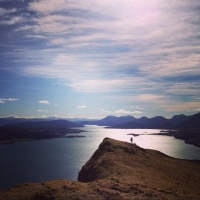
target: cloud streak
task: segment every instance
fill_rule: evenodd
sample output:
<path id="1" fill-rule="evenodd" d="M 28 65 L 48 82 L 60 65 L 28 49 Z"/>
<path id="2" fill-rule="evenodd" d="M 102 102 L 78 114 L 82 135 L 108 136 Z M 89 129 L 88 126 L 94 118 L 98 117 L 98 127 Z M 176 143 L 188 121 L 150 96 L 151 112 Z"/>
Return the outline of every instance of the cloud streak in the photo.
<path id="1" fill-rule="evenodd" d="M 51 0 L 34 0 L 27 3 L 22 3 L 23 7 L 0 8 L 2 19 L 0 23 L 2 30 L 8 30 L 7 35 L 12 38 L 13 44 L 3 42 L 3 57 L 5 63 L 11 60 L 6 70 L 27 77 L 35 77 L 53 79 L 75 92 L 84 93 L 98 93 L 110 95 L 109 99 L 116 98 L 127 103 L 133 101 L 138 105 L 147 102 L 169 112 L 180 110 L 195 109 L 199 98 L 200 90 L 200 72 L 199 67 L 200 63 L 199 14 L 200 2 L 185 0 L 184 3 L 179 1 L 168 2 L 163 0 L 141 1 L 136 0 L 96 1 L 86 0 L 82 1 L 74 0 Z M 172 107 L 171 102 L 184 102 L 182 106 Z M 124 113 L 120 106 L 117 111 Z M 45 99 L 42 104 L 50 104 Z M 6 31 L 2 37 L 6 36 Z"/>
<path id="2" fill-rule="evenodd" d="M 50 104 L 50 102 L 46 100 L 41 100 L 37 103 L 42 104 Z"/>
<path id="3" fill-rule="evenodd" d="M 86 108 L 86 106 L 85 105 L 81 105 L 76 107 L 80 109 L 80 108 L 83 109 L 81 108 Z"/>
<path id="4" fill-rule="evenodd" d="M 0 98 L 0 104 L 2 104 L 8 101 L 8 102 L 19 101 L 19 99 L 13 98 L 4 99 L 6 98 Z"/>
<path id="5" fill-rule="evenodd" d="M 126 66 L 134 63 L 136 69 L 139 69 L 140 73 L 148 74 L 151 76 L 170 76 L 176 74 L 178 75 L 190 73 L 195 74 L 198 70 L 199 58 L 199 46 L 194 44 L 188 40 L 194 34 L 192 30 L 186 34 L 184 30 L 188 29 L 188 24 L 183 22 L 178 25 L 176 19 L 173 25 L 170 19 L 173 17 L 173 12 L 168 14 L 162 7 L 158 1 L 153 1 L 148 8 L 144 1 L 140 3 L 125 1 L 122 6 L 121 13 L 117 16 L 115 10 L 118 6 L 105 2 L 105 5 L 99 2 L 97 7 L 93 5 L 88 6 L 91 1 L 87 1 L 84 3 L 60 0 L 55 6 L 53 1 L 48 2 L 48 7 L 46 1 L 31 2 L 28 8 L 43 15 L 35 20 L 36 25 L 32 27 L 34 31 L 43 34 L 47 32 L 52 34 L 52 36 L 59 34 L 61 36 L 49 41 L 54 45 L 59 44 L 61 49 L 69 46 L 71 52 L 76 47 L 75 58 L 73 53 L 73 60 L 70 52 L 66 54 L 59 54 L 54 60 L 54 65 L 60 66 L 56 71 L 57 77 L 62 79 L 62 74 L 59 73 L 59 68 L 68 70 L 75 66 L 80 66 L 77 70 L 87 71 L 88 65 L 87 58 L 91 60 L 91 56 L 98 55 L 105 55 L 105 49 L 110 49 L 109 53 L 110 57 L 106 59 L 101 57 L 92 61 L 94 71 L 98 71 L 99 67 L 106 68 L 105 64 L 102 67 L 102 63 L 113 63 L 108 65 L 115 71 L 119 64 L 115 63 L 120 63 Z M 102 9 L 107 7 L 109 11 L 114 10 L 110 14 L 110 20 L 100 21 L 99 18 L 89 18 L 85 15 L 81 18 L 77 16 L 62 15 L 54 14 L 60 11 L 73 9 L 77 9 L 83 12 L 87 6 L 91 13 L 96 12 L 100 14 L 107 12 Z M 158 16 L 163 12 L 165 18 L 159 20 Z M 138 18 L 146 12 L 150 12 L 140 20 Z M 40 75 L 50 76 L 46 70 L 43 74 L 42 70 Z M 129 6 L 136 9 L 135 13 L 131 13 Z M 155 21 L 152 25 L 148 17 L 151 16 Z M 183 14 L 182 11 L 176 13 L 180 18 Z M 68 38 L 63 36 L 62 33 L 67 31 Z M 83 33 L 81 35 L 73 34 L 74 31 Z M 122 24 L 128 29 L 120 29 Z M 185 40 L 189 42 L 183 45 L 181 42 Z M 135 17 L 134 21 L 130 21 L 131 16 Z M 122 51 L 125 46 L 130 50 Z M 129 12 L 125 15 L 123 15 L 127 8 Z M 170 7 L 165 2 L 163 6 Z M 80 53 L 84 55 L 81 57 L 77 57 Z M 134 44 L 137 45 L 137 49 L 133 48 Z M 175 8 L 178 4 L 172 4 Z M 139 26 L 145 26 L 145 30 Z M 130 28 L 137 31 L 132 32 Z M 193 53 L 188 55 L 188 51 Z M 173 33 L 182 33 L 180 35 Z M 88 53 L 83 50 L 89 50 Z M 116 55 L 120 53 L 119 58 Z M 197 28 L 193 25 L 193 29 Z M 113 31 L 108 27 L 112 27 Z M 112 45 L 115 50 L 113 52 Z M 76 61 L 80 60 L 80 64 Z M 151 74 L 153 70 L 155 73 Z M 174 35 L 172 38 L 170 35 Z M 48 64 L 48 70 L 50 66 Z M 34 73 L 38 73 L 30 70 Z M 183 54 L 183 56 L 178 56 Z M 174 73 L 174 68 L 176 68 Z"/>
<path id="6" fill-rule="evenodd" d="M 101 109 L 101 112 L 108 114 L 118 115 L 122 116 L 120 115 L 130 115 L 137 114 L 141 114 L 144 112 L 140 111 L 132 111 L 121 109 L 114 111 L 110 111 L 103 109 Z"/>
<path id="7" fill-rule="evenodd" d="M 116 114 L 121 115 L 135 114 L 140 114 L 143 112 L 139 111 L 129 111 L 122 109 L 115 111 Z"/>
<path id="8" fill-rule="evenodd" d="M 0 8 L 0 16 L 2 16 L 9 13 L 13 13 L 17 11 L 16 10 L 15 8 L 11 9 L 8 9 Z"/>

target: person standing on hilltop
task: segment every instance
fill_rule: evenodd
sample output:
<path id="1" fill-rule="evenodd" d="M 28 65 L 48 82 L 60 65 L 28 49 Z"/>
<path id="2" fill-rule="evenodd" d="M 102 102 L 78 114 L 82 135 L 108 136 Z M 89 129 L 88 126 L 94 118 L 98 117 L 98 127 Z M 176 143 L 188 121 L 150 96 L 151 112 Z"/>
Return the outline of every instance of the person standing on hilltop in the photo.
<path id="1" fill-rule="evenodd" d="M 133 143 L 133 139 L 132 136 L 130 140 L 131 142 L 132 143 Z"/>

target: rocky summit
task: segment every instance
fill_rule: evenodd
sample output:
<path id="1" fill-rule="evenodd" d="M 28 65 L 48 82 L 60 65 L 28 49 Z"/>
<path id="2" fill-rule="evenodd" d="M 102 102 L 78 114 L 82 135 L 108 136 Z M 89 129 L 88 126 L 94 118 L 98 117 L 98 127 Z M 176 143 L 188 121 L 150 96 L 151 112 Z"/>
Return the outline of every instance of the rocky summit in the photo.
<path id="1" fill-rule="evenodd" d="M 41 183 L 30 183 L 18 185 L 8 190 L 0 191 L 0 200 L 29 200 L 44 200 L 48 199 L 53 200 L 76 199 L 104 199 L 108 200 L 115 199 L 193 199 L 200 199 L 200 161 L 192 161 L 172 158 L 158 151 L 141 148 L 135 144 L 114 140 L 115 139 L 105 138 L 88 162 L 84 165 L 78 175 L 78 181 L 58 180 L 49 181 Z"/>

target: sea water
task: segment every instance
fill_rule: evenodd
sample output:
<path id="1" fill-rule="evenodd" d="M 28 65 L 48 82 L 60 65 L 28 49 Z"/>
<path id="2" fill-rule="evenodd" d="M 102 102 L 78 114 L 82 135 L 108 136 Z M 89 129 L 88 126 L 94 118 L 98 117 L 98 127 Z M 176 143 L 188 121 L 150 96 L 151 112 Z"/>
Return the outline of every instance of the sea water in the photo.
<path id="1" fill-rule="evenodd" d="M 31 141 L 21 142 L 5 145 L 0 145 L 0 189 L 6 189 L 21 183 L 34 182 L 41 182 L 61 178 L 71 180 L 77 180 L 78 173 L 82 167 L 92 155 L 106 136 L 107 137 L 123 141 L 130 142 L 130 138 L 133 137 L 133 142 L 142 147 L 145 148 L 158 150 L 172 157 L 184 159 L 196 159 L 200 160 L 200 149 L 192 145 L 185 144 L 182 140 L 178 140 L 173 137 L 154 135 L 149 135 L 152 134 L 158 133 L 162 130 L 144 129 L 108 129 L 104 127 L 96 126 L 92 125 L 79 128 L 88 132 L 83 132 L 78 134 L 86 137 L 68 138 L 62 138 Z M 140 134 L 140 136 L 136 137 L 129 135 L 131 133 Z"/>

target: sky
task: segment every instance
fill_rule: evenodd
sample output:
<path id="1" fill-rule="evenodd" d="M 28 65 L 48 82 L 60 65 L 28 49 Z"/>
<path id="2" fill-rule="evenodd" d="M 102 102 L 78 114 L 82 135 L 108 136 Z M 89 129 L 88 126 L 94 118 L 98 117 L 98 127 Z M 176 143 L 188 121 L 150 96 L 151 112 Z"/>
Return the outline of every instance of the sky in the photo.
<path id="1" fill-rule="evenodd" d="M 0 117 L 12 116 L 19 117 L 48 117 L 53 116 L 69 118 L 102 118 L 109 115 L 121 116 L 126 115 L 131 115 L 137 118 L 144 116 L 150 117 L 163 115 L 168 118 L 178 114 L 191 115 L 200 112 L 200 0 L 114 0 L 0 0 Z"/>

